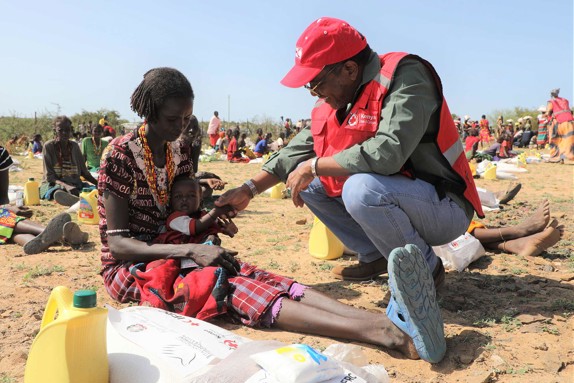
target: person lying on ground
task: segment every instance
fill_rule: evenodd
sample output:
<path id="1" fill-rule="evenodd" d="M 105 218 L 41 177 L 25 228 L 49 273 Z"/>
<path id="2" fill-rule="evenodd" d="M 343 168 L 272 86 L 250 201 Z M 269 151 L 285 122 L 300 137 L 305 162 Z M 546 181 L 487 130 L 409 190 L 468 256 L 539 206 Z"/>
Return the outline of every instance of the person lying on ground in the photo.
<path id="1" fill-rule="evenodd" d="M 87 242 L 89 234 L 82 232 L 77 223 L 71 222 L 70 214 L 62 213 L 51 219 L 46 227 L 29 219 L 33 216 L 33 211 L 28 207 L 24 206 L 20 207 L 10 204 L 8 195 L 9 175 L 8 169 L 13 162 L 7 150 L 0 145 L 0 246 L 11 241 L 23 247 L 24 252 L 29 255 L 43 252 L 51 246 L 62 241 L 71 245 L 78 245 Z"/>
<path id="2" fill-rule="evenodd" d="M 546 199 L 532 215 L 516 225 L 507 227 L 489 228 L 477 221 L 472 221 L 467 231 L 480 241 L 483 246 L 492 250 L 498 250 L 507 253 L 516 254 L 520 256 L 536 256 L 554 245 L 562 238 L 564 230 L 564 225 L 559 225 L 557 219 L 551 219 L 549 202 Z"/>
<path id="3" fill-rule="evenodd" d="M 203 319 L 219 316 L 238 319 L 245 325 L 278 328 L 284 330 L 354 340 L 398 350 L 410 358 L 421 358 L 434 363 L 442 359 L 446 350 L 442 321 L 433 289 L 404 285 L 408 278 L 399 271 L 390 274 L 395 284 L 394 322 L 383 313 L 372 313 L 343 304 L 289 278 L 267 272 L 234 259 L 238 252 L 215 245 L 199 244 L 153 244 L 168 216 L 168 201 L 175 176 L 193 174 L 193 166 L 186 153 L 176 141 L 192 114 L 194 95 L 190 83 L 181 72 L 171 68 L 156 68 L 147 72 L 131 98 L 131 108 L 148 123 L 136 131 L 114 140 L 102 160 L 99 179 L 100 236 L 102 243 L 102 275 L 105 287 L 111 297 L 120 302 L 138 302 Z M 416 277 L 427 285 L 432 284 L 430 273 L 419 250 L 411 247 L 394 251 L 395 264 L 404 258 Z M 427 301 L 424 319 L 411 314 L 420 303 L 400 298 L 409 292 Z M 187 274 L 182 268 L 182 261 L 191 260 L 200 267 Z M 162 282 L 164 294 L 157 295 L 147 286 Z"/>

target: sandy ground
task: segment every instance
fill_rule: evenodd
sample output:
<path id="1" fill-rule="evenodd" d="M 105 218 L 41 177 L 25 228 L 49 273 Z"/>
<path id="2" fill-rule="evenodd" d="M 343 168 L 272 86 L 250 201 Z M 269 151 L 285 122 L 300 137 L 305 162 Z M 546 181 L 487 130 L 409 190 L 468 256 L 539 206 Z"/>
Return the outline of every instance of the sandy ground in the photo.
<path id="1" fill-rule="evenodd" d="M 484 223 L 493 226 L 516 224 L 536 208 L 543 199 L 551 200 L 551 215 L 566 226 L 564 237 L 555 247 L 537 257 L 519 257 L 509 254 L 489 252 L 463 272 L 449 271 L 446 277 L 446 286 L 440 290 L 439 299 L 444 319 L 448 350 L 445 359 L 437 365 L 405 359 L 397 352 L 361 344 L 371 363 L 383 364 L 389 372 L 393 382 L 481 382 L 574 382 L 574 236 L 573 185 L 574 165 L 530 164 L 527 172 L 518 176 L 523 187 L 517 198 L 499 212 L 488 213 Z M 26 256 L 18 245 L 5 245 L 0 250 L 0 308 L 0 383 L 22 382 L 28 350 L 39 329 L 43 309 L 52 287 L 63 284 L 73 289 L 93 289 L 97 291 L 99 303 L 121 308 L 106 295 L 100 275 L 98 226 L 82 225 L 90 235 L 90 242 L 77 249 L 57 245 L 42 254 Z M 236 221 L 241 231 L 234 240 L 224 237 L 223 245 L 237 250 L 243 259 L 275 272 L 290 276 L 341 301 L 360 308 L 383 311 L 380 302 L 387 288 L 387 277 L 383 276 L 362 284 L 338 281 L 331 276 L 330 270 L 339 263 L 350 264 L 356 260 L 350 255 L 333 261 L 322 261 L 311 257 L 308 252 L 309 233 L 312 225 L 312 215 L 307 208 L 295 209 L 290 200 L 279 200 L 260 195 Z M 219 325 L 252 339 L 275 339 L 288 343 L 305 343 L 320 349 L 339 340 L 271 330 L 252 329 L 217 321 Z M 217 161 L 199 165 L 201 170 L 213 171 L 228 181 L 230 187 L 237 186 L 260 169 L 258 164 L 233 164 Z M 25 171 L 10 174 L 12 183 L 21 185 L 29 177 L 41 178 L 41 160 L 16 157 Z M 54 203 L 42 201 L 41 206 L 34 207 L 34 220 L 44 223 L 63 209 Z M 480 179 L 476 185 L 495 191 L 505 189 L 511 181 L 503 180 L 488 181 Z"/>

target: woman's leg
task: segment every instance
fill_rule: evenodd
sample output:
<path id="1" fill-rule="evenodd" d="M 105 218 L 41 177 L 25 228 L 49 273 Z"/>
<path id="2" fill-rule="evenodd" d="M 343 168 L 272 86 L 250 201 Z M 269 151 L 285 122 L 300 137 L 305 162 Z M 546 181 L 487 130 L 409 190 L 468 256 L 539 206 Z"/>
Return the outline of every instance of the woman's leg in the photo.
<path id="1" fill-rule="evenodd" d="M 550 220 L 550 214 L 549 201 L 545 200 L 533 214 L 518 225 L 500 228 L 477 228 L 472 232 L 473 236 L 479 240 L 483 245 L 493 243 L 498 243 L 528 236 L 542 231 L 548 224 Z"/>
<path id="2" fill-rule="evenodd" d="M 393 324 L 385 314 L 376 314 L 364 311 L 361 318 L 349 318 L 341 312 L 330 312 L 323 309 L 287 299 L 283 299 L 282 308 L 275 322 L 275 326 L 283 330 L 357 341 L 368 343 L 398 350 L 411 359 L 419 359 L 418 354 L 410 337 Z"/>
<path id="3" fill-rule="evenodd" d="M 14 235 L 25 234 L 30 234 L 36 236 L 40 234 L 45 228 L 44 226 L 38 223 L 28 220 L 23 220 L 18 222 L 14 228 Z"/>
<path id="4" fill-rule="evenodd" d="M 502 241 L 485 244 L 485 247 L 490 249 L 497 250 L 522 256 L 536 256 L 556 244 L 563 237 L 564 228 L 562 225 L 558 226 L 558 223 L 555 219 L 550 225 L 542 231 L 538 233 L 523 237 L 506 241 Z"/>
<path id="5" fill-rule="evenodd" d="M 370 313 L 370 312 L 345 304 L 322 293 L 316 290 L 308 288 L 304 291 L 304 295 L 300 298 L 300 303 L 320 309 L 324 311 L 340 315 L 349 318 L 364 318 L 366 314 Z"/>

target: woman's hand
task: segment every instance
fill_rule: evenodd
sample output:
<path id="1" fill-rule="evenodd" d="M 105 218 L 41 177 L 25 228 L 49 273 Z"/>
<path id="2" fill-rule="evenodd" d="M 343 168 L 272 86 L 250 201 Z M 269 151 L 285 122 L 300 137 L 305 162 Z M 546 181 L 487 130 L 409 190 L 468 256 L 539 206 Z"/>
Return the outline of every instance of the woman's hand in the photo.
<path id="1" fill-rule="evenodd" d="M 311 163 L 312 159 L 311 159 L 304 162 L 289 174 L 286 185 L 291 191 L 292 201 L 296 207 L 304 207 L 304 202 L 299 195 L 301 191 L 306 189 L 311 182 L 313 181 L 314 177 L 311 171 Z"/>
<path id="2" fill-rule="evenodd" d="M 26 206 L 18 207 L 14 205 L 5 205 L 4 208 L 16 214 L 16 215 L 28 218 L 32 217 L 33 213 L 33 212 L 30 208 Z"/>
<path id="3" fill-rule="evenodd" d="M 233 250 L 229 250 L 219 246 L 195 244 L 191 245 L 177 245 L 177 247 L 182 249 L 182 251 L 168 256 L 167 259 L 180 258 L 190 258 L 200 266 L 220 266 L 227 270 L 230 275 L 237 275 L 240 269 L 240 263 L 233 257 L 239 253 Z"/>

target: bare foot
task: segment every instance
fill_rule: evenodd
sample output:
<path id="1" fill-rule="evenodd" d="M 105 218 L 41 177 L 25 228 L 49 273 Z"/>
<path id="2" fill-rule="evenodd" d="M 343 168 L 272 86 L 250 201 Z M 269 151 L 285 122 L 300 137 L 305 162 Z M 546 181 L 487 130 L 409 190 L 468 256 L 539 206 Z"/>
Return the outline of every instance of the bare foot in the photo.
<path id="1" fill-rule="evenodd" d="M 540 232 L 546 228 L 550 220 L 550 209 L 548 200 L 544 200 L 537 210 L 532 215 L 516 226 L 516 229 L 520 235 L 517 237 L 519 238 L 531 235 Z"/>
<path id="2" fill-rule="evenodd" d="M 520 256 L 536 256 L 554 245 L 562 238 L 564 230 L 563 226 L 549 226 L 541 232 L 525 237 L 507 241 L 504 246 L 504 251 L 516 254 Z"/>
<path id="3" fill-rule="evenodd" d="M 395 325 L 392 322 L 386 315 L 382 315 L 377 319 L 382 321 L 371 328 L 376 332 L 373 335 L 374 342 L 370 342 L 392 349 L 397 350 L 410 359 L 420 359 L 413 341 L 410 336 L 404 332 Z M 370 330 L 366 329 L 367 334 Z"/>

